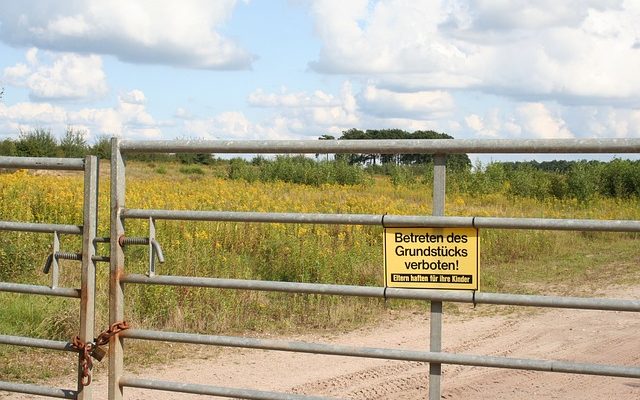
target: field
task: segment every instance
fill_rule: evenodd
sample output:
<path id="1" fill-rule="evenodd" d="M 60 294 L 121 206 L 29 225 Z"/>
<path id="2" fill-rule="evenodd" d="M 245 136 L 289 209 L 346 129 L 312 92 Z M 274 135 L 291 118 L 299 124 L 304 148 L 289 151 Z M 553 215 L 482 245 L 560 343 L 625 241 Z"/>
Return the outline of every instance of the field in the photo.
<path id="1" fill-rule="evenodd" d="M 183 275 L 382 286 L 382 227 L 319 225 L 234 223 L 188 223 L 159 221 L 155 229 L 167 262 L 158 266 L 158 274 Z M 130 162 L 127 183 L 127 208 L 146 208 L 245 211 L 392 214 L 418 215 L 431 213 L 431 186 L 419 180 L 400 181 L 376 174 L 355 185 L 324 184 L 316 185 L 226 179 L 228 175 L 220 165 L 187 168 L 177 163 Z M 381 310 L 399 308 L 429 309 L 420 303 L 341 298 L 329 296 L 279 294 L 187 288 L 130 286 L 126 288 L 126 317 L 135 327 L 212 333 L 333 331 L 352 328 L 372 321 Z M 484 230 L 481 234 L 481 291 L 494 292 L 560 294 L 588 296 L 597 289 L 638 283 L 638 234 Z M 592 195 L 587 201 L 568 198 L 518 196 L 504 192 L 471 194 L 458 183 L 448 192 L 446 215 L 569 218 L 640 219 L 640 202 L 637 197 L 618 198 Z M 15 172 L 0 174 L 0 220 L 13 220 L 81 224 L 82 178 L 77 174 Z M 0 333 L 67 340 L 76 334 L 77 301 L 0 293 Z M 41 272 L 52 240 L 49 235 L 0 232 L 0 281 L 47 284 L 50 278 Z M 8 380 L 36 381 L 72 371 L 75 357 L 0 346 L 0 376 Z M 98 264 L 97 330 L 106 326 L 108 313 L 106 294 L 108 265 Z M 126 251 L 128 272 L 145 273 L 147 263 L 146 248 L 130 246 Z M 108 236 L 108 180 L 106 175 L 100 186 L 100 236 Z M 79 263 L 62 261 L 61 286 L 79 287 Z M 139 344 L 129 354 L 138 361 L 150 355 L 151 362 L 167 356 Z M 146 222 L 127 220 L 127 236 L 146 236 Z M 21 365 L 26 351 L 35 362 L 47 356 L 47 367 L 33 369 Z M 79 238 L 62 237 L 61 251 L 76 252 L 80 247 Z M 109 247 L 99 244 L 98 254 L 105 254 Z M 506 309 L 487 308 L 488 312 L 510 312 Z M 456 306 L 447 304 L 448 311 L 456 313 Z"/>

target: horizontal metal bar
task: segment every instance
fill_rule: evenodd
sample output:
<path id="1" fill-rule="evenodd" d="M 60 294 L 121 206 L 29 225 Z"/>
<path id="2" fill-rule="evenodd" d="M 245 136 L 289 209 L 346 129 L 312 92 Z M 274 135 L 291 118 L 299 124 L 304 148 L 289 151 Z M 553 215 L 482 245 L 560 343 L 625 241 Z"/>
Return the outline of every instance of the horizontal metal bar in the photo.
<path id="1" fill-rule="evenodd" d="M 384 297 L 384 288 L 378 287 L 336 285 L 326 284 L 302 283 L 252 280 L 228 279 L 199 277 L 177 276 L 158 275 L 151 277 L 140 274 L 127 274 L 121 278 L 121 282 L 127 283 L 161 285 L 203 287 L 213 288 L 270 291 L 331 295 L 346 295 L 360 297 Z"/>
<path id="2" fill-rule="evenodd" d="M 640 221 L 630 220 L 557 219 L 527 218 L 475 217 L 447 216 L 413 216 L 391 215 L 357 214 L 279 213 L 208 211 L 126 209 L 121 212 L 124 218 L 139 219 L 191 220 L 204 221 L 280 223 L 322 224 L 371 225 L 378 225 L 389 227 L 471 227 L 481 228 L 557 230 L 583 231 L 640 232 Z"/>
<path id="3" fill-rule="evenodd" d="M 47 349 L 61 351 L 78 352 L 71 345 L 71 343 L 67 342 L 42 339 L 26 337 L 5 335 L 0 335 L 0 344 Z"/>
<path id="4" fill-rule="evenodd" d="M 81 293 L 79 289 L 69 288 L 61 288 L 57 287 L 53 288 L 45 286 L 23 284 L 4 282 L 0 282 L 0 292 L 6 292 L 41 295 L 62 297 L 79 298 L 81 297 Z"/>
<path id="5" fill-rule="evenodd" d="M 421 289 L 409 289 L 357 286 L 309 283 L 285 282 L 197 277 L 173 276 L 148 276 L 140 274 L 128 274 L 121 278 L 121 282 L 140 284 L 165 285 L 247 290 L 270 291 L 296 293 L 365 297 L 457 302 L 483 304 L 516 305 L 555 308 L 564 308 L 598 310 L 640 312 L 640 300 L 609 299 L 570 297 L 505 294 L 464 291 Z"/>
<path id="6" fill-rule="evenodd" d="M 423 216 L 401 216 L 387 215 L 384 219 L 384 227 L 473 227 L 481 229 L 521 229 L 544 230 L 579 231 L 624 232 L 640 232 L 640 221 L 632 220 L 605 220 L 583 219 L 559 219 L 537 218 L 514 218 L 492 217 L 445 217 Z"/>
<path id="7" fill-rule="evenodd" d="M 446 216 L 436 216 L 426 215 L 422 216 L 418 215 L 411 216 L 397 215 L 383 215 L 382 225 L 385 227 L 419 227 L 442 228 L 451 228 L 474 227 L 474 217 Z"/>
<path id="8" fill-rule="evenodd" d="M 110 262 L 110 257 L 108 256 L 92 256 L 92 261 L 97 262 Z"/>
<path id="9" fill-rule="evenodd" d="M 381 225 L 382 215 L 350 214 L 321 214 L 299 213 L 272 213 L 250 212 L 208 211 L 164 210 L 126 209 L 122 211 L 123 218 L 144 219 L 152 218 L 156 219 L 212 221 L 235 222 L 253 222 L 286 223 L 329 224 L 370 225 Z"/>
<path id="10" fill-rule="evenodd" d="M 508 218 L 486 217 L 474 217 L 474 226 L 478 228 L 515 229 L 550 230 L 579 231 L 624 232 L 640 232 L 640 221 L 632 220 L 603 220 L 581 219 L 554 219 L 532 218 Z"/>
<path id="11" fill-rule="evenodd" d="M 41 233 L 54 233 L 80 235 L 82 234 L 82 226 L 60 224 L 38 223 L 19 222 L 9 221 L 0 221 L 0 231 L 15 231 Z"/>
<path id="12" fill-rule="evenodd" d="M 291 153 L 295 154 L 336 153 L 420 154 L 483 153 L 511 153 L 515 154 L 532 153 L 640 153 L 640 139 L 631 138 L 629 139 L 551 139 L 517 140 L 431 139 L 405 140 L 166 140 L 146 141 L 124 140 L 120 141 L 120 152 L 173 153 L 193 152 L 202 153 L 260 153 L 264 154 Z"/>
<path id="13" fill-rule="evenodd" d="M 445 291 L 421 289 L 409 289 L 387 288 L 386 298 L 395 298 L 419 300 L 434 300 L 480 304 L 511 305 L 553 308 L 612 311 L 640 312 L 640 300 L 572 297 L 510 294 L 477 292 L 465 291 Z"/>
<path id="14" fill-rule="evenodd" d="M 335 398 L 299 395 L 279 392 L 273 392 L 234 388 L 221 387 L 180 382 L 175 382 L 154 380 L 137 378 L 129 376 L 122 376 L 119 381 L 120 386 L 129 387 L 185 393 L 243 399 L 268 400 L 334 400 Z"/>
<path id="15" fill-rule="evenodd" d="M 77 399 L 78 392 L 74 390 L 62 389 L 37 385 L 0 381 L 0 391 L 6 391 L 18 393 L 22 393 L 55 398 L 72 399 Z"/>
<path id="16" fill-rule="evenodd" d="M 76 170 L 80 171 L 84 170 L 84 159 L 77 158 L 58 158 L 36 157 L 10 157 L 0 156 L 0 168 L 25 169 L 57 170 Z"/>
<path id="17" fill-rule="evenodd" d="M 285 341 L 239 337 L 206 335 L 133 329 L 122 333 L 122 337 L 147 340 L 162 341 L 268 350 L 370 358 L 454 364 L 474 366 L 519 369 L 529 369 L 539 371 L 640 378 L 640 367 L 592 364 L 549 360 L 523 359 L 489 356 L 436 352 L 432 352 L 333 345 L 295 341 Z"/>

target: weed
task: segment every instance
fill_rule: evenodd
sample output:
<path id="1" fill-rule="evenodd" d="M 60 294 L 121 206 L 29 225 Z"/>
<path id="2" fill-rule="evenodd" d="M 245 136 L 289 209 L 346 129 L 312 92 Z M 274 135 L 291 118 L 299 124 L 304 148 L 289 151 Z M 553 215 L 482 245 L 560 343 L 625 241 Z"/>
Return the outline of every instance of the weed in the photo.
<path id="1" fill-rule="evenodd" d="M 204 172 L 202 168 L 194 165 L 180 167 L 179 172 L 188 175 L 204 175 Z"/>

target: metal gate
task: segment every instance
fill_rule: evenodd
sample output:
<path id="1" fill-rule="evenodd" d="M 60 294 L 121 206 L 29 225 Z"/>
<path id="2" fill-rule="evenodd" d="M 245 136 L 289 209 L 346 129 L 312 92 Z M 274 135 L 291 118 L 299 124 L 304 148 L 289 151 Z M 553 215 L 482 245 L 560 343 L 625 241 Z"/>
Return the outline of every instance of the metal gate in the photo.
<path id="1" fill-rule="evenodd" d="M 124 387 L 130 387 L 237 398 L 260 399 L 320 399 L 316 397 L 254 390 L 142 379 L 126 374 L 123 367 L 123 338 L 321 354 L 426 362 L 430 364 L 429 383 L 429 399 L 440 399 L 441 365 L 445 363 L 476 366 L 640 378 L 640 367 L 636 367 L 447 353 L 441 351 L 442 305 L 444 301 L 472 303 L 640 312 L 640 301 L 453 291 L 334 285 L 330 284 L 263 281 L 184 276 L 158 276 L 153 267 L 155 220 L 222 221 L 270 223 L 372 225 L 391 227 L 472 227 L 481 228 L 629 232 L 640 232 L 640 221 L 470 217 L 445 216 L 446 155 L 458 153 L 640 153 L 639 139 L 615 140 L 407 140 L 303 141 L 134 141 L 114 139 L 112 143 L 111 176 L 111 254 L 110 323 L 124 320 L 124 284 L 165 285 L 331 295 L 423 300 L 431 303 L 429 351 L 413 351 L 328 345 L 324 344 L 132 329 L 123 332 L 110 343 L 109 400 L 124 399 Z M 435 154 L 433 216 L 422 216 L 240 212 L 131 209 L 126 207 L 124 154 L 133 153 L 181 153 L 306 154 L 361 153 L 392 154 Z M 126 219 L 143 219 L 149 221 L 150 235 L 146 242 L 151 250 L 148 274 L 130 274 L 125 271 L 126 259 L 121 244 L 127 240 L 125 225 Z"/>
<path id="2" fill-rule="evenodd" d="M 126 319 L 124 285 L 164 285 L 313 294 L 430 301 L 430 336 L 429 351 L 339 346 L 325 344 L 146 330 L 137 327 L 109 336 L 108 400 L 124 400 L 126 387 L 252 399 L 321 399 L 316 397 L 247 389 L 142 379 L 126 373 L 124 367 L 124 338 L 358 357 L 424 362 L 429 363 L 429 399 L 440 399 L 441 364 L 449 364 L 623 377 L 640 378 L 640 366 L 605 365 L 537 359 L 523 359 L 442 352 L 441 342 L 443 302 L 453 302 L 635 312 L 640 312 L 640 301 L 593 298 L 520 295 L 500 293 L 340 285 L 317 283 L 300 283 L 184 276 L 162 276 L 155 273 L 155 257 L 162 258 L 162 252 L 155 238 L 155 220 L 219 221 L 274 223 L 364 225 L 390 227 L 407 227 L 560 230 L 579 231 L 640 232 L 640 220 L 602 220 L 445 216 L 446 158 L 448 154 L 469 153 L 640 153 L 640 139 L 574 140 L 423 140 L 289 141 L 131 141 L 114 138 L 112 142 L 110 220 L 109 323 L 117 324 Z M 277 213 L 132 209 L 126 207 L 124 153 L 155 153 L 318 154 L 351 153 L 406 154 L 435 154 L 433 215 L 400 215 Z M 0 230 L 23 230 L 46 233 L 83 235 L 83 251 L 80 257 L 83 261 L 82 288 L 74 289 L 0 283 L 0 291 L 64 296 L 81 298 L 80 339 L 90 343 L 94 334 L 95 261 L 107 259 L 95 256 L 97 201 L 97 162 L 92 156 L 83 160 L 0 158 L 0 167 L 85 170 L 84 222 L 82 226 L 0 222 Z M 0 381 L 0 389 L 53 397 L 91 399 L 91 386 L 82 386 L 82 371 L 79 367 L 78 390 L 66 390 Z M 147 274 L 126 273 L 125 244 L 140 244 L 149 246 L 149 270 Z M 71 343 L 0 335 L 0 343 L 73 351 Z M 127 238 L 126 219 L 141 219 L 149 221 L 149 236 L 144 238 Z M 55 239 L 52 263 L 65 254 L 55 249 Z"/>
<path id="3" fill-rule="evenodd" d="M 0 291 L 33 295 L 56 296 L 80 299 L 79 316 L 79 328 L 78 339 L 85 343 L 91 343 L 94 337 L 95 312 L 95 261 L 108 261 L 95 255 L 95 246 L 97 226 L 98 178 L 98 162 L 95 156 L 89 156 L 84 159 L 36 158 L 0 157 L 0 168 L 50 170 L 84 171 L 83 221 L 81 225 L 76 225 L 7 221 L 0 221 L 0 231 L 16 231 L 42 233 L 52 235 L 52 248 L 51 253 L 45 263 L 44 272 L 51 274 L 51 286 L 46 286 L 0 282 Z M 0 381 L 0 390 L 59 398 L 78 399 L 87 400 L 91 399 L 91 386 L 87 385 L 83 364 L 84 358 L 80 354 L 78 364 L 77 389 L 65 389 L 29 384 Z M 78 352 L 71 342 L 67 342 L 18 336 L 0 335 L 0 344 L 24 346 L 62 351 Z M 59 270 L 58 259 L 64 259 L 81 261 L 81 280 L 79 289 L 58 287 Z M 82 250 L 80 254 L 61 251 L 59 244 L 60 235 L 82 235 Z"/>

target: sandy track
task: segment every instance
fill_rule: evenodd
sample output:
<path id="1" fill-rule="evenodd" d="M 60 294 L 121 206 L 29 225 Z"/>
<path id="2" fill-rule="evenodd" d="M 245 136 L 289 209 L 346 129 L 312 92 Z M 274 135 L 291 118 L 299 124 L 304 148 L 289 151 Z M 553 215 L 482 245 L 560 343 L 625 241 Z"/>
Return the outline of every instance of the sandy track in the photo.
<path id="1" fill-rule="evenodd" d="M 137 373 L 140 377 L 223 386 L 326 396 L 349 399 L 388 399 L 392 400 L 427 398 L 428 365 L 423 363 L 390 361 L 253 350 L 225 349 L 210 355 L 210 359 L 182 360 L 172 364 Z M 563 360 L 640 366 L 640 317 L 636 313 L 562 310 L 529 310 L 519 314 L 482 316 L 464 304 L 465 311 L 460 315 L 445 315 L 443 346 L 445 351 L 510 357 Z M 442 385 L 443 399 L 640 399 L 640 379 L 618 378 L 449 365 L 445 365 Z M 428 315 L 389 312 L 381 323 L 344 334 L 318 336 L 310 335 L 293 338 L 297 340 L 360 346 L 421 350 L 428 349 Z M 147 391 L 125 388 L 125 399 L 199 399 L 204 397 L 157 391 Z M 614 290 L 607 295 L 622 298 L 640 298 L 640 287 Z M 97 374 L 94 385 L 95 399 L 106 399 L 105 376 Z M 7 399 L 21 399 L 26 397 L 11 395 Z"/>

